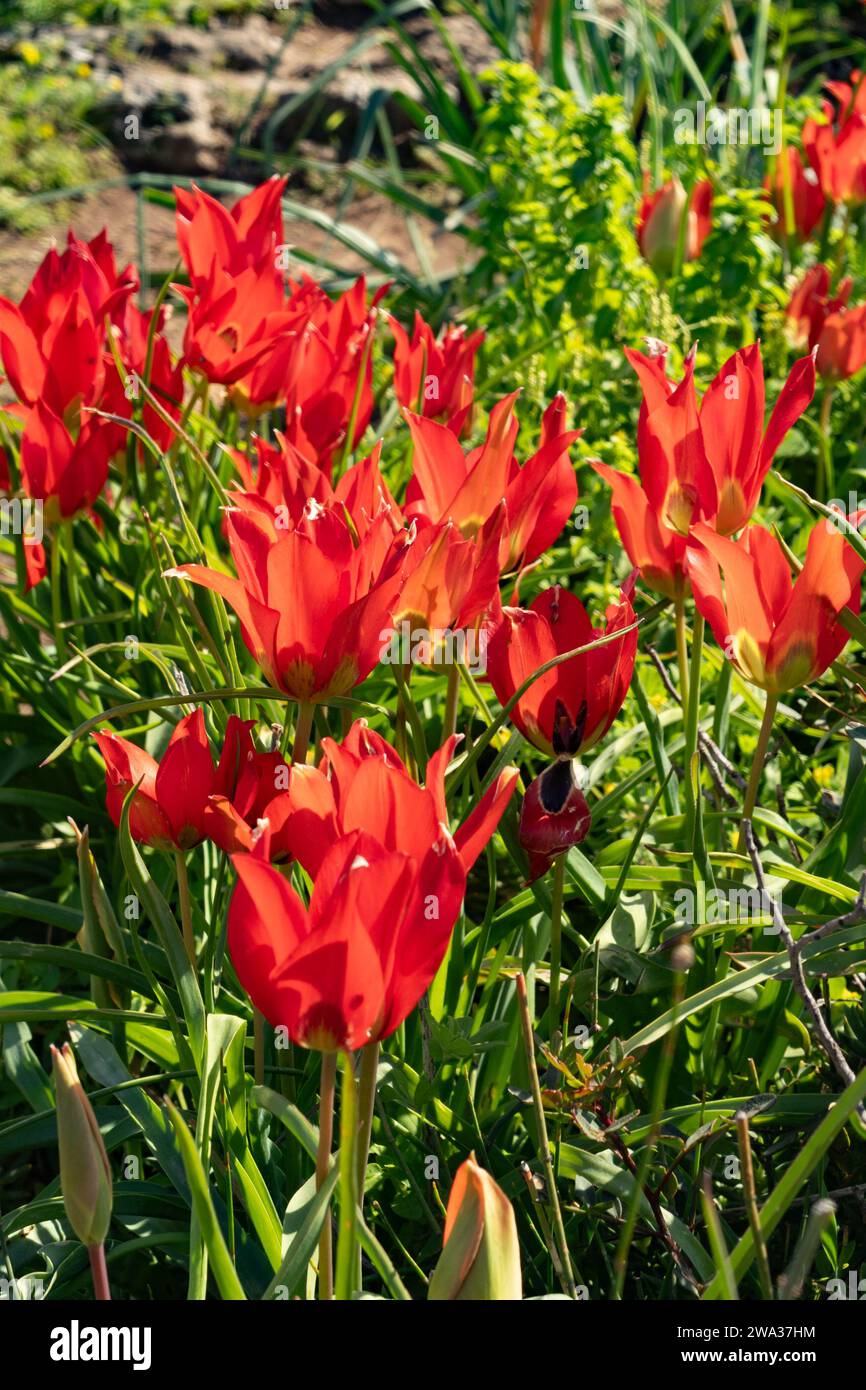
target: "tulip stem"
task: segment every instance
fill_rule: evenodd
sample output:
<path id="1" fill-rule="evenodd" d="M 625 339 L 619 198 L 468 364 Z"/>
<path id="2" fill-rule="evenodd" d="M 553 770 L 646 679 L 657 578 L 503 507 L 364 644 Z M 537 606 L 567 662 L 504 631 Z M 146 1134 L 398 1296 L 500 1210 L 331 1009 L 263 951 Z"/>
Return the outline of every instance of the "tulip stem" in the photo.
<path id="1" fill-rule="evenodd" d="M 112 1301 L 105 1256 L 104 1242 L 87 1246 L 91 1269 L 95 1299 L 99 1301 Z"/>
<path id="2" fill-rule="evenodd" d="M 65 638 L 62 629 L 62 610 L 60 586 L 61 552 L 61 539 L 59 530 L 55 530 L 52 537 L 50 570 L 52 625 L 55 639 L 56 657 L 61 661 L 66 658 L 67 651 Z"/>
<path id="3" fill-rule="evenodd" d="M 363 1206 L 364 1190 L 375 1103 L 379 1055 L 379 1042 L 371 1042 L 361 1050 L 359 1077 L 359 1115 L 357 1165 L 358 1201 Z"/>
<path id="4" fill-rule="evenodd" d="M 459 691 L 460 670 L 455 663 L 448 670 L 446 700 L 443 721 L 443 740 L 453 735 L 456 731 Z"/>
<path id="5" fill-rule="evenodd" d="M 336 1052 L 323 1052 L 321 1064 L 319 1112 L 319 1131 L 316 1161 L 316 1191 L 321 1188 L 327 1176 L 330 1163 L 333 1135 L 334 1102 L 336 1078 Z M 319 1300 L 331 1300 L 334 1294 L 333 1277 L 332 1234 L 330 1208 L 325 1215 L 319 1242 Z"/>
<path id="6" fill-rule="evenodd" d="M 411 746 L 419 779 L 424 776 L 426 769 L 426 749 L 424 731 L 415 705 L 410 693 L 409 686 L 412 669 L 410 662 L 405 665 L 397 664 L 395 670 L 400 700 L 411 735 Z"/>
<path id="7" fill-rule="evenodd" d="M 368 363 L 372 347 L 374 332 L 375 315 L 373 312 L 369 324 L 365 342 L 362 350 L 349 421 L 338 468 L 334 479 L 345 470 L 355 447 L 354 438 Z"/>
<path id="8" fill-rule="evenodd" d="M 778 695 L 768 693 L 758 740 L 753 757 L 750 775 L 746 790 L 741 820 L 737 852 L 743 855 L 746 851 L 745 824 L 751 820 L 756 802 L 774 719 L 778 704 Z"/>
<path id="9" fill-rule="evenodd" d="M 178 849 L 175 853 L 176 867 L 184 945 L 191 965 L 195 970 L 196 964 L 196 954 L 188 876 L 185 853 Z"/>
<path id="10" fill-rule="evenodd" d="M 696 802 L 700 787 L 693 782 L 693 765 L 698 746 L 701 680 L 701 667 L 704 633 L 704 617 L 696 610 L 692 639 L 691 668 L 688 683 L 688 705 L 684 712 L 685 716 L 686 834 L 686 848 L 691 849 L 696 815 Z"/>
<path id="11" fill-rule="evenodd" d="M 684 717 L 688 708 L 689 694 L 689 669 L 685 617 L 685 604 L 684 593 L 679 589 L 675 598 L 675 618 L 677 654 L 680 684 L 680 696 Z"/>
<path id="12" fill-rule="evenodd" d="M 349 1301 L 353 1298 L 356 1262 L 357 1209 L 358 1197 L 356 1162 L 358 1106 L 352 1053 L 345 1052 L 341 1054 L 342 1078 L 340 1119 L 339 1182 L 340 1194 L 339 1235 L 336 1272 L 335 1297 L 337 1301 Z"/>
<path id="13" fill-rule="evenodd" d="M 74 540 L 73 521 L 69 519 L 62 522 L 62 529 L 65 553 L 66 579 L 70 605 L 70 612 L 73 620 L 79 619 L 81 612 L 80 594 L 79 592 Z"/>
<path id="14" fill-rule="evenodd" d="M 311 702 L 301 701 L 298 706 L 292 754 L 292 764 L 306 764 L 307 755 L 314 716 L 314 706 Z"/>
<path id="15" fill-rule="evenodd" d="M 378 1067 L 380 1047 L 378 1042 L 371 1042 L 361 1050 L 359 1077 L 359 1118 L 356 1161 L 357 1201 L 363 1214 L 365 1185 L 376 1093 Z M 359 1289 L 361 1284 L 360 1250 L 359 1248 L 356 1272 Z"/>
<path id="16" fill-rule="evenodd" d="M 253 1007 L 254 1058 L 254 1077 L 256 1085 L 263 1085 L 265 1077 L 265 1050 L 264 1017 L 259 1010 Z"/>
<path id="17" fill-rule="evenodd" d="M 547 1132 L 542 1094 L 535 1057 L 535 1045 L 529 1008 L 525 976 L 521 971 L 516 977 L 517 998 L 538 1131 L 538 1142 L 541 1160 L 544 1168 L 547 1201 L 552 1210 L 553 1222 L 567 1294 L 574 1300 L 577 1295 L 574 1277 L 556 1184 L 556 1176 Z"/>
<path id="18" fill-rule="evenodd" d="M 562 922 L 565 872 L 567 852 L 563 852 L 556 857 L 553 867 L 552 894 L 551 906 L 549 1013 L 551 1033 L 559 1026 L 559 1011 L 562 935 Z"/>
<path id="19" fill-rule="evenodd" d="M 834 473 L 832 457 L 831 413 L 834 394 L 834 384 L 830 382 L 825 385 L 822 400 L 819 420 L 820 438 L 820 455 L 818 465 L 818 477 L 816 483 L 816 494 L 819 501 L 829 502 L 834 490 Z"/>

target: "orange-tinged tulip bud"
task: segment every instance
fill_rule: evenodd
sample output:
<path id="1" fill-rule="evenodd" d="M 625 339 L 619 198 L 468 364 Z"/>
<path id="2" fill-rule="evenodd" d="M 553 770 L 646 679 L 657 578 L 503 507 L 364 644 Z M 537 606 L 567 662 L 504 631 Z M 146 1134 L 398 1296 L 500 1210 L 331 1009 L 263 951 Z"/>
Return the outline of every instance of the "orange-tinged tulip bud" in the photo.
<path id="1" fill-rule="evenodd" d="M 87 1246 L 102 1245 L 108 1230 L 112 1209 L 112 1180 L 107 1154 L 92 1107 L 79 1080 L 73 1052 L 68 1043 L 61 1048 L 51 1047 L 57 1107 L 57 1123 L 60 1159 L 60 1183 L 67 1215 L 75 1234 Z"/>
<path id="2" fill-rule="evenodd" d="M 673 269 L 680 237 L 683 217 L 687 217 L 683 256 L 686 262 L 698 257 L 711 228 L 712 185 L 707 181 L 698 182 L 689 197 L 679 179 L 675 177 L 655 192 L 645 192 L 639 214 L 636 235 L 641 253 L 659 276 L 668 276 Z"/>
<path id="3" fill-rule="evenodd" d="M 448 1201 L 443 1251 L 430 1282 L 428 1296 L 430 1300 L 480 1301 L 519 1300 L 523 1297 L 519 1247 L 514 1211 L 507 1197 L 491 1176 L 476 1163 L 474 1155 L 470 1155 L 457 1172 Z"/>

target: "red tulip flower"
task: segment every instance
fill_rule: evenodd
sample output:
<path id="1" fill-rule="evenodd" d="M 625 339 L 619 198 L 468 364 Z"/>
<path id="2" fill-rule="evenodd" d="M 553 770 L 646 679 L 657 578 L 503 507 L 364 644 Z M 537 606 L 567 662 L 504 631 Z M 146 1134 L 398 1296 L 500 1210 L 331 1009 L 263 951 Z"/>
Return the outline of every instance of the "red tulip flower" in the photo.
<path id="1" fill-rule="evenodd" d="M 465 455 L 451 428 L 406 411 L 414 446 L 413 475 L 407 490 L 406 515 L 421 525 L 452 521 L 466 539 L 478 535 L 485 544 L 503 524 L 500 506 L 505 503 L 504 529 L 498 545 L 500 571 L 517 569 L 537 559 L 557 538 L 577 502 L 577 483 L 568 450 L 583 431 L 565 429 L 565 399 L 559 394 L 543 414 L 540 448 L 522 467 L 513 455 L 518 426 L 513 410 L 517 392 L 493 406 L 484 444 Z"/>
<path id="2" fill-rule="evenodd" d="M 410 659 L 433 665 L 442 656 L 433 644 L 436 632 L 452 635 L 476 628 L 476 646 L 469 661 L 472 666 L 479 665 L 484 637 L 480 623 L 499 596 L 499 546 L 505 519 L 504 505 L 501 509 L 501 527 L 491 531 L 488 543 L 483 543 L 480 538 L 464 539 L 453 521 L 421 530 L 407 550 L 399 596 L 394 604 L 393 619 L 395 635 L 399 638 L 401 631 L 428 633 L 432 636 L 418 639 L 423 649 L 412 655 Z"/>
<path id="3" fill-rule="evenodd" d="M 94 416 L 88 419 L 74 440 L 61 419 L 39 401 L 26 415 L 20 450 L 20 471 L 22 487 L 28 497 L 43 500 L 45 523 L 51 525 L 89 509 L 101 494 L 106 484 L 113 432 Z"/>
<path id="4" fill-rule="evenodd" d="M 277 252 L 283 243 L 283 226 L 281 202 L 287 177 L 273 177 L 242 198 L 229 211 L 217 200 L 194 185 L 190 191 L 175 187 L 177 241 L 193 286 L 207 282 L 214 266 L 234 279 L 250 269 L 257 271 L 266 268 L 278 275 Z"/>
<path id="5" fill-rule="evenodd" d="M 710 625 L 718 643 L 744 679 L 776 696 L 816 679 L 841 654 L 849 635 L 837 620 L 843 610 L 858 612 L 864 563 L 833 524 L 821 520 L 810 533 L 804 566 L 793 582 L 785 554 L 772 533 L 759 526 L 749 526 L 736 541 L 724 538 L 704 524 L 694 525 L 688 553 L 689 570 L 696 605 Z"/>
<path id="6" fill-rule="evenodd" d="M 438 341 L 432 329 L 416 310 L 411 342 L 403 328 L 392 315 L 390 322 L 395 339 L 394 370 L 395 393 L 401 405 L 428 418 L 443 420 L 458 436 L 464 431 L 472 404 L 475 355 L 485 336 L 482 329 L 469 334 L 463 325 L 446 327 Z"/>
<path id="7" fill-rule="evenodd" d="M 533 682 L 510 712 L 510 719 L 527 739 L 548 756 L 573 758 L 598 742 L 610 728 L 624 702 L 631 681 L 637 645 L 637 632 L 635 628 L 620 637 L 559 664 Z M 578 596 L 556 585 L 539 593 L 528 609 L 505 607 L 489 639 L 487 653 L 489 680 L 501 704 L 505 706 L 528 677 L 553 658 L 629 628 L 635 621 L 628 585 L 622 590 L 619 603 L 607 607 L 604 626 L 595 628 Z"/>
<path id="8" fill-rule="evenodd" d="M 785 162 L 787 162 L 787 178 L 790 191 L 793 225 L 791 231 L 804 241 L 810 236 L 824 215 L 826 204 L 814 170 L 805 166 L 798 150 L 792 146 L 788 146 L 785 152 L 776 158 L 772 175 L 765 179 L 764 186 L 775 208 L 776 221 L 772 229 L 774 236 L 779 237 L 787 230 L 787 217 L 785 199 Z"/>
<path id="9" fill-rule="evenodd" d="M 289 791 L 275 798 L 264 812 L 271 829 L 271 850 L 296 858 L 310 875 L 317 876 L 328 851 L 337 839 L 357 830 L 366 830 L 389 850 L 398 851 L 421 861 L 445 833 L 467 874 L 495 830 L 516 785 L 517 769 L 508 767 L 496 779 L 464 823 L 450 836 L 443 779 L 459 738 L 450 736 L 428 763 L 425 785 L 421 788 L 409 774 L 394 748 L 358 719 L 340 744 L 327 737 L 322 743 L 324 755 L 319 766 L 293 766 L 289 771 Z"/>
<path id="10" fill-rule="evenodd" d="M 323 302 L 330 305 L 327 295 L 311 280 L 299 285 L 289 284 L 289 297 L 280 260 L 285 250 L 281 204 L 286 178 L 273 178 L 237 202 L 230 211 L 195 187 L 190 194 L 176 188 L 178 242 L 190 276 L 190 286 L 174 286 L 187 305 L 188 318 L 184 347 L 187 361 L 211 382 L 227 386 L 232 402 L 249 415 L 286 401 L 310 351 L 308 325 L 314 310 Z"/>
<path id="11" fill-rule="evenodd" d="M 207 837 L 226 853 L 251 852 L 265 830 L 268 806 L 288 787 L 289 767 L 282 753 L 276 748 L 265 752 L 255 749 L 248 734 L 240 741 L 236 781 L 232 792 L 214 792 L 209 795 L 202 822 Z M 278 857 L 278 849 L 272 845 L 272 858 Z"/>
<path id="12" fill-rule="evenodd" d="M 646 186 L 639 213 L 636 229 L 636 237 L 642 255 L 659 275 L 668 276 L 673 268 L 681 234 L 683 217 L 687 219 L 683 256 L 684 261 L 691 261 L 699 256 L 712 227 L 711 210 L 713 194 L 711 182 L 705 181 L 697 182 L 688 198 L 679 178 L 673 178 L 661 188 L 651 194 Z"/>
<path id="13" fill-rule="evenodd" d="M 366 281 L 362 275 L 339 299 L 332 301 L 311 281 L 306 282 L 307 293 L 315 292 L 315 303 L 309 319 L 309 335 L 298 374 L 294 376 L 287 396 L 286 435 L 289 441 L 328 472 L 337 449 L 344 447 L 350 427 L 349 452 L 354 451 L 369 426 L 373 409 L 371 344 L 380 301 L 390 286 L 386 282 L 371 295 L 368 304 Z"/>
<path id="14" fill-rule="evenodd" d="M 179 721 L 159 762 L 132 742 L 107 731 L 94 735 L 106 765 L 106 806 L 114 824 L 119 826 L 125 798 L 133 786 L 140 784 L 131 804 L 129 820 L 131 838 L 159 848 L 186 851 L 198 845 L 208 834 L 205 816 L 210 795 L 230 795 L 235 785 L 242 750 L 249 742 L 249 724 L 233 716 L 229 719 L 223 748 L 216 769 L 205 729 L 203 710 L 199 708 Z"/>
<path id="15" fill-rule="evenodd" d="M 52 248 L 41 263 L 19 306 L 0 297 L 0 356 L 14 394 L 25 407 L 41 403 L 71 426 L 75 423 L 80 405 L 97 403 L 102 390 L 104 375 L 103 343 L 105 318 L 114 316 L 128 296 L 137 288 L 137 277 L 131 266 L 118 277 L 110 245 L 104 233 L 85 244 L 69 232 L 67 249 L 61 253 Z"/>
<path id="16" fill-rule="evenodd" d="M 284 1027 L 296 1044 L 321 1051 L 352 1050 L 388 1036 L 407 1017 L 431 982 L 445 954 L 462 899 L 464 876 L 455 850 L 443 839 L 420 860 L 384 848 L 372 835 L 357 830 L 334 845 L 319 868 L 308 908 L 278 870 L 252 854 L 232 857 L 239 878 L 229 908 L 228 948 L 239 979 L 255 1006 L 274 1027 Z"/>
<path id="17" fill-rule="evenodd" d="M 389 530 L 382 535 L 396 534 L 404 527 L 402 514 L 379 469 L 381 443 L 377 444 L 369 456 L 348 468 L 334 487 L 319 466 L 304 455 L 277 431 L 277 448 L 254 436 L 255 465 L 247 454 L 232 450 L 231 456 L 243 483 L 243 490 L 230 493 L 233 504 L 240 510 L 251 510 L 272 521 L 274 536 L 301 523 L 309 502 L 348 513 L 357 539 L 363 540 L 382 514 L 388 516 Z"/>
<path id="18" fill-rule="evenodd" d="M 443 777 L 454 739 L 431 758 L 426 789 L 414 784 L 390 746 L 357 724 L 342 747 L 326 741 L 330 780 L 321 769 L 294 767 L 288 801 L 299 800 L 285 822 L 297 832 L 299 858 L 315 882 L 307 909 L 279 871 L 264 861 L 265 839 L 254 854 L 233 857 L 239 880 L 230 905 L 228 933 L 230 955 L 240 980 L 255 1005 L 274 1026 L 284 1025 L 297 1044 L 326 1051 L 354 1049 L 388 1036 L 412 1010 L 440 967 L 464 896 L 467 871 L 492 834 L 515 784 L 516 768 L 504 773 L 454 838 L 447 831 Z"/>
<path id="19" fill-rule="evenodd" d="M 638 423 L 639 480 L 598 462 L 592 466 L 612 485 L 614 518 L 627 553 L 650 587 L 673 598 L 685 585 L 685 545 L 690 526 L 700 518 L 714 525 L 724 535 L 744 527 L 757 503 L 762 484 L 782 439 L 812 399 L 815 382 L 815 364 L 810 355 L 795 363 L 764 430 L 765 397 L 763 367 L 758 344 L 733 353 L 698 403 L 694 383 L 694 352 L 688 356 L 682 381 L 675 387 L 664 375 L 664 353 L 653 358 L 628 350 L 626 355 L 640 377 L 644 398 Z"/>
<path id="20" fill-rule="evenodd" d="M 181 417 L 184 393 L 183 360 L 174 363 L 169 345 L 163 334 L 164 310 L 160 315 L 151 339 L 150 360 L 148 364 L 148 343 L 154 311 L 143 312 L 130 303 L 125 306 L 122 332 L 118 336 L 118 353 L 134 390 L 128 395 L 112 361 L 107 369 L 105 386 L 101 406 L 106 412 L 131 418 L 135 399 L 136 380 L 144 381 L 164 412 L 178 422 Z M 175 437 L 175 432 L 150 402 L 145 398 L 142 409 L 142 425 L 156 445 L 166 451 Z M 114 427 L 119 437 L 114 452 L 126 446 L 125 432 L 119 427 Z"/>
<path id="21" fill-rule="evenodd" d="M 238 615 L 244 642 L 271 686 L 305 702 L 314 702 L 345 693 L 370 673 L 379 656 L 382 630 L 389 626 L 393 603 L 399 589 L 403 542 L 394 536 L 386 514 L 379 516 L 357 546 L 343 510 L 309 501 L 299 524 L 275 537 L 273 522 L 249 512 L 232 509 L 225 518 L 228 540 L 238 577 L 194 563 L 169 572 L 219 593 Z"/>
<path id="22" fill-rule="evenodd" d="M 845 82 L 827 85 L 837 104 L 825 101 L 823 111 L 824 121 L 818 121 L 811 118 L 805 122 L 802 133 L 802 144 L 825 196 L 829 201 L 858 204 L 866 200 L 866 105 L 861 84 L 856 91 Z"/>
<path id="23" fill-rule="evenodd" d="M 850 309 L 848 303 L 853 283 L 849 277 L 841 280 L 833 297 L 829 294 L 830 274 L 826 266 L 820 263 L 809 270 L 794 292 L 786 310 L 794 341 L 799 344 L 806 343 L 815 352 L 817 369 L 825 379 L 834 380 L 850 377 L 866 365 L 866 304 Z"/>
<path id="24" fill-rule="evenodd" d="M 175 284 L 174 288 L 187 304 L 187 323 L 184 340 L 184 356 L 190 367 L 204 376 L 210 383 L 226 385 L 233 402 L 247 413 L 266 409 L 285 399 L 289 383 L 303 364 L 306 318 L 288 310 L 281 276 L 270 268 L 248 268 L 233 278 L 213 263 L 209 278 L 190 287 Z"/>
<path id="25" fill-rule="evenodd" d="M 110 458 L 116 447 L 116 430 L 94 417 L 88 418 L 74 440 L 59 416 L 53 413 L 46 404 L 39 402 L 25 414 L 19 460 L 21 489 L 26 496 L 43 504 L 43 524 L 55 525 L 90 509 L 105 489 Z M 45 553 L 41 544 L 27 544 L 24 548 L 28 590 L 41 581 L 47 572 Z M 8 477 L 2 486 L 8 490 Z"/>
<path id="26" fill-rule="evenodd" d="M 866 303 L 852 309 L 843 307 L 831 314 L 825 319 L 819 340 L 816 361 L 817 368 L 824 378 L 831 381 L 846 379 L 860 371 L 866 364 Z"/>

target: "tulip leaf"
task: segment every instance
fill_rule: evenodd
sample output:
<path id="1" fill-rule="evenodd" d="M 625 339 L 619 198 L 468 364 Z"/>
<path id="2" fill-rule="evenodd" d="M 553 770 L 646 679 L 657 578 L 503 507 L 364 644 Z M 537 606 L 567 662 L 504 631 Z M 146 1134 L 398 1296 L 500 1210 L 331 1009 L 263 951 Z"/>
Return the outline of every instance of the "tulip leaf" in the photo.
<path id="1" fill-rule="evenodd" d="M 182 1005 L 194 1058 L 198 1067 L 202 1064 L 205 1047 L 205 1009 L 196 974 L 185 951 L 180 929 L 164 898 L 151 877 L 131 836 L 129 824 L 130 808 L 137 789 L 131 788 L 124 801 L 119 830 L 121 853 L 126 870 L 133 888 L 140 900 L 147 917 L 153 924 L 175 982 Z M 186 1048 L 185 1040 L 176 1033 L 181 1056 Z"/>
<path id="2" fill-rule="evenodd" d="M 842 1094 L 836 1097 L 827 1114 L 778 1180 L 759 1213 L 761 1234 L 767 1242 L 796 1195 L 828 1150 L 835 1139 L 866 1097 L 866 1068 L 864 1068 Z M 738 1283 L 755 1258 L 755 1235 L 751 1227 L 742 1237 L 732 1252 L 730 1258 L 732 1270 Z M 718 1272 L 702 1296 L 706 1299 L 713 1300 L 725 1297 L 723 1278 Z"/>
<path id="3" fill-rule="evenodd" d="M 216 1214 L 207 1179 L 193 1139 L 183 1117 L 167 1099 L 165 1107 L 174 1130 L 192 1196 L 193 1205 L 207 1252 L 210 1266 L 222 1297 L 230 1301 L 243 1301 L 246 1297 L 232 1261 Z"/>
<path id="4" fill-rule="evenodd" d="M 338 1165 L 333 1163 L 319 1192 L 313 1191 L 302 1209 L 302 1220 L 280 1262 L 272 1281 L 263 1295 L 263 1299 L 273 1299 L 280 1290 L 280 1297 L 288 1296 L 301 1280 L 318 1241 L 320 1232 L 325 1219 L 329 1219 L 329 1205 L 339 1177 Z"/>
<path id="5" fill-rule="evenodd" d="M 624 1053 L 632 1053 L 655 1042 L 662 1037 L 676 1024 L 690 1018 L 720 1001 L 772 979 L 786 977 L 790 971 L 790 963 L 787 952 L 780 951 L 758 961 L 733 975 L 729 975 L 693 995 L 687 997 L 679 1007 L 670 1009 L 659 1015 L 650 1023 L 622 1043 Z M 863 941 L 866 934 L 866 923 L 837 931 L 832 936 L 805 946 L 801 957 L 806 975 L 820 974 L 823 968 L 821 958 L 835 948 Z"/>

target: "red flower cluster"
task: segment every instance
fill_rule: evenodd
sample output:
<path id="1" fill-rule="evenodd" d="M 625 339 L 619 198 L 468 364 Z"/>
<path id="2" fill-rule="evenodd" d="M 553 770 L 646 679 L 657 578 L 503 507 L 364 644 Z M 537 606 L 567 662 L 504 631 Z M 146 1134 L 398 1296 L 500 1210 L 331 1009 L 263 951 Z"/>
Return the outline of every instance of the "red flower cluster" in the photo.
<path id="1" fill-rule="evenodd" d="M 311 278 L 286 283 L 281 197 L 287 180 L 273 178 L 228 210 L 202 190 L 176 190 L 178 242 L 191 284 L 176 286 L 188 309 L 185 352 L 189 366 L 212 383 L 226 386 L 231 400 L 248 415 L 281 405 L 286 407 L 287 437 L 304 455 L 326 469 L 351 428 L 353 449 L 367 428 L 372 412 L 372 364 L 369 351 L 376 304 L 387 287 L 380 289 L 368 306 L 365 282 L 362 278 L 335 302 Z"/>
<path id="2" fill-rule="evenodd" d="M 797 335 L 812 351 L 795 363 L 766 424 L 763 365 L 758 344 L 735 351 L 699 400 L 691 352 L 679 383 L 667 378 L 665 345 L 627 355 L 644 392 L 638 426 L 639 479 L 594 463 L 613 490 L 612 510 L 634 572 L 597 627 L 576 595 L 558 583 L 517 607 L 517 586 L 566 526 L 578 496 L 565 397 L 558 393 L 544 412 L 534 453 L 518 452 L 517 392 L 492 405 L 483 442 L 467 451 L 475 362 L 484 334 L 450 326 L 438 338 L 418 314 L 411 337 L 394 320 L 394 393 L 408 425 L 407 486 L 395 497 L 380 471 L 380 447 L 346 467 L 374 414 L 371 346 L 381 289 L 370 299 L 363 279 L 334 301 L 312 280 L 286 280 L 281 206 L 284 180 L 272 180 L 228 209 L 199 190 L 177 193 L 177 235 L 190 283 L 177 287 L 188 309 L 183 361 L 174 363 L 157 321 L 133 307 L 134 272 L 118 276 L 105 238 L 48 257 L 21 306 L 0 303 L 0 350 L 23 417 L 21 481 L 29 493 L 54 498 L 52 520 L 88 508 L 105 486 L 109 459 L 123 443 L 123 430 L 81 410 L 94 404 L 114 416 L 130 414 L 113 353 L 167 402 L 168 420 L 146 399 L 141 419 L 159 448 L 170 446 L 185 366 L 219 387 L 249 417 L 277 407 L 283 428 L 230 453 L 236 475 L 222 528 L 233 570 L 186 563 L 169 573 L 219 594 L 236 613 L 245 645 L 271 688 L 297 703 L 300 720 L 352 691 L 382 659 L 396 626 L 424 630 L 421 661 L 437 661 L 437 631 L 470 630 L 485 640 L 489 683 L 517 729 L 550 761 L 523 798 L 519 835 L 534 878 L 589 832 L 590 812 L 576 759 L 606 736 L 627 698 L 636 656 L 635 578 L 681 604 L 687 587 L 740 674 L 774 696 L 820 674 L 844 646 L 841 610 L 857 610 L 863 565 L 840 534 L 816 527 L 802 571 L 794 581 L 778 541 L 751 520 L 775 453 L 814 395 L 816 365 L 827 376 L 851 375 L 866 359 L 864 310 L 846 310 L 849 282 L 830 300 L 827 268 L 810 271 L 788 311 Z M 95 736 L 106 763 L 107 810 L 118 824 L 126 797 L 133 838 L 183 855 L 207 838 L 230 854 L 239 878 L 230 909 L 229 946 L 238 975 L 256 1007 L 305 1047 L 350 1049 L 389 1035 L 414 1006 L 442 963 L 473 864 L 494 832 L 517 785 L 516 768 L 499 773 L 462 826 L 449 830 L 444 777 L 459 740 L 445 735 L 420 785 L 391 744 L 357 720 L 340 742 L 324 737 L 317 765 L 287 764 L 278 748 L 258 748 L 251 722 L 231 717 L 216 757 L 200 709 L 179 722 L 159 762 L 113 733 Z M 642 253 L 663 277 L 679 255 L 697 257 L 710 228 L 712 186 L 698 183 L 689 199 L 676 178 L 644 200 L 637 234 Z M 791 195 L 799 235 L 809 235 L 838 191 L 817 187 L 795 151 L 787 151 L 787 187 L 777 171 L 770 189 L 778 210 Z M 803 138 L 813 166 L 846 166 L 864 116 L 854 90 L 834 93 L 840 111 L 830 132 Z M 312 885 L 308 902 L 290 881 L 285 865 L 299 864 Z M 506 576 L 515 580 L 513 603 L 503 608 L 499 587 Z"/>
<path id="3" fill-rule="evenodd" d="M 833 100 L 824 102 L 823 121 L 809 120 L 804 124 L 802 135 L 803 146 L 825 197 L 829 201 L 856 204 L 866 201 L 866 92 L 859 71 L 851 73 L 852 84 L 836 81 L 826 84 Z"/>
<path id="4" fill-rule="evenodd" d="M 804 165 L 801 155 L 795 147 L 788 145 L 784 156 L 776 159 L 772 175 L 768 175 L 764 182 L 764 188 L 768 192 L 776 213 L 776 220 L 772 228 L 774 236 L 781 237 L 788 224 L 788 214 L 786 208 L 786 184 L 790 197 L 790 209 L 793 222 L 792 230 L 803 242 L 808 239 L 820 222 L 825 213 L 826 201 L 814 169 Z"/>
<path id="5" fill-rule="evenodd" d="M 96 410 L 131 418 L 133 406 L 124 387 L 131 374 L 148 375 L 151 390 L 161 397 L 166 412 L 177 417 L 182 396 L 182 377 L 160 332 L 163 323 L 141 313 L 130 300 L 139 287 L 134 266 L 118 273 L 110 241 L 104 231 L 87 243 L 70 234 L 64 251 L 49 250 L 19 305 L 0 297 L 0 358 L 17 401 L 8 412 L 21 422 L 19 481 L 26 496 L 43 504 L 45 525 L 52 526 L 91 508 L 105 488 L 111 457 L 125 447 L 126 431 L 90 412 Z M 41 545 L 25 546 L 29 587 L 45 575 L 45 556 Z M 170 433 L 152 412 L 144 418 L 164 448 Z M 124 370 L 124 380 L 118 374 L 115 352 Z"/>
<path id="6" fill-rule="evenodd" d="M 794 343 L 798 346 L 806 345 L 815 352 L 817 369 L 825 379 L 834 380 L 850 377 L 866 366 L 866 304 L 849 309 L 848 304 L 853 284 L 849 277 L 839 282 L 835 295 L 830 296 L 830 272 L 824 264 L 818 264 L 811 268 L 794 291 L 786 310 Z"/>
<path id="7" fill-rule="evenodd" d="M 701 519 L 725 536 L 742 528 L 750 517 L 778 446 L 812 399 L 815 385 L 815 363 L 810 355 L 796 362 L 764 430 L 765 398 L 763 367 L 759 345 L 737 351 L 723 366 L 699 403 L 694 384 L 694 352 L 688 356 L 682 381 L 675 385 L 665 375 L 666 348 L 653 358 L 632 350 L 626 353 L 640 380 L 644 398 L 638 425 L 639 480 L 598 462 L 593 466 L 612 486 L 614 516 L 628 556 L 651 588 L 671 597 L 682 594 L 686 581 L 685 550 L 691 526 Z"/>

